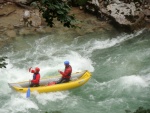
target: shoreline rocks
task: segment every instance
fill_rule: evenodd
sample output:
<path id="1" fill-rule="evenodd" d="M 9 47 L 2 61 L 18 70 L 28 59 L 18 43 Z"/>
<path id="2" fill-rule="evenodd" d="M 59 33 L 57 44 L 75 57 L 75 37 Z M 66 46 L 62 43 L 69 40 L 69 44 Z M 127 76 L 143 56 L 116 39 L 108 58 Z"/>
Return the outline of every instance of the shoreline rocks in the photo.
<path id="1" fill-rule="evenodd" d="M 1 47 L 12 41 L 18 36 L 41 34 L 49 33 L 53 34 L 54 33 L 73 32 L 77 34 L 78 35 L 83 35 L 87 33 L 103 31 L 105 30 L 110 31 L 114 29 L 114 26 L 120 33 L 120 31 L 131 32 L 135 30 L 141 29 L 146 27 L 146 28 L 150 29 L 150 1 L 142 0 L 146 1 L 146 5 L 145 2 L 139 3 L 141 2 L 132 2 L 135 0 L 92 0 L 87 2 L 84 6 L 80 6 L 72 7 L 71 11 L 70 13 L 74 14 L 78 21 L 77 24 L 80 28 L 75 29 L 71 28 L 67 28 L 63 27 L 63 25 L 57 21 L 55 21 L 55 25 L 53 28 L 49 27 L 43 18 L 39 10 L 34 7 L 27 8 L 23 8 L 13 3 L 16 0 L 8 0 L 13 2 L 7 2 L 7 0 L 2 0 L 0 3 L 0 35 L 1 33 L 0 42 L 0 47 Z M 30 16 L 26 22 L 28 25 L 28 27 L 25 23 L 23 16 L 25 12 L 30 14 Z"/>
<path id="2" fill-rule="evenodd" d="M 38 9 L 34 8 L 29 9 L 25 9 L 17 6 L 16 4 L 12 3 L 5 3 L 4 5 L 0 4 L 0 8 L 1 6 L 2 8 L 0 11 L 0 35 L 1 33 L 0 40 L 0 47 L 1 47 L 8 44 L 6 43 L 13 41 L 17 36 L 36 35 L 41 35 L 47 33 L 51 34 L 56 33 L 71 32 L 77 35 L 82 35 L 93 32 L 98 31 L 108 30 L 112 30 L 113 28 L 109 23 L 102 21 L 96 20 L 98 19 L 94 16 L 90 14 L 86 13 L 82 10 L 79 9 L 79 7 L 72 7 L 72 8 L 70 13 L 74 14 L 78 21 L 77 24 L 80 27 L 75 29 L 73 28 L 69 28 L 63 27 L 63 25 L 59 22 L 55 20 L 54 21 L 55 25 L 52 28 L 48 26 Z M 28 26 L 24 23 L 23 16 L 25 12 L 25 11 L 29 13 L 30 11 L 30 16 L 26 22 L 31 22 Z"/>
<path id="3" fill-rule="evenodd" d="M 150 26 L 150 1 L 143 0 L 143 2 L 137 0 L 135 3 L 134 0 L 98 0 L 91 0 L 93 1 L 88 1 L 86 5 L 82 6 L 84 7 L 83 9 L 87 12 L 89 12 L 93 14 L 99 18 L 101 20 L 108 21 L 115 27 L 119 29 L 121 28 L 123 31 L 132 32 L 132 31 L 141 29 L 146 27 L 149 28 Z"/>

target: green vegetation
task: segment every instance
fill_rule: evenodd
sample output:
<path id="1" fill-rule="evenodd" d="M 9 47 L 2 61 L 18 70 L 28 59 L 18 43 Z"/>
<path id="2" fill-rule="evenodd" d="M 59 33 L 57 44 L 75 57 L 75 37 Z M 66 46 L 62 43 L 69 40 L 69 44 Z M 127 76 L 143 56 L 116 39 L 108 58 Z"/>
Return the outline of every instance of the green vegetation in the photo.
<path id="1" fill-rule="evenodd" d="M 0 57 L 0 68 L 4 68 L 2 67 L 6 68 L 7 62 L 6 64 L 5 59 L 8 57 Z"/>
<path id="2" fill-rule="evenodd" d="M 86 3 L 89 0 L 27 0 L 29 1 L 25 4 L 28 5 L 29 5 L 33 3 L 36 3 L 39 9 L 42 13 L 43 19 L 44 17 L 46 21 L 48 26 L 53 27 L 54 25 L 54 19 L 56 19 L 56 20 L 61 22 L 62 23 L 64 27 L 72 28 L 77 27 L 75 24 L 75 22 L 76 20 L 74 15 L 69 13 L 71 9 L 71 6 L 74 4 L 78 5 L 82 5 Z"/>
<path id="3" fill-rule="evenodd" d="M 145 109 L 142 107 L 140 107 L 134 112 L 133 113 L 150 113 L 150 109 Z M 125 109 L 126 113 L 132 113 L 130 110 L 126 110 Z"/>
<path id="4" fill-rule="evenodd" d="M 69 13 L 70 9 L 71 9 L 67 3 L 68 2 L 64 2 L 61 0 L 42 0 L 38 6 L 40 10 L 41 12 L 42 10 L 42 16 L 45 18 L 48 25 L 48 26 L 53 27 L 54 23 L 53 22 L 54 18 L 55 18 L 62 23 L 63 23 L 64 27 L 75 27 L 75 25 L 73 25 L 73 23 L 75 20 L 75 19 L 74 15 L 69 15 Z"/>
<path id="5" fill-rule="evenodd" d="M 87 1 L 90 1 L 88 0 L 67 0 L 69 1 L 73 4 L 79 6 L 85 5 Z"/>
<path id="6" fill-rule="evenodd" d="M 77 27 L 79 26 L 75 25 L 76 19 L 75 20 L 75 16 L 74 14 L 70 14 L 71 7 L 74 6 L 78 6 L 86 4 L 86 2 L 89 0 L 27 0 L 27 2 L 16 2 L 16 4 L 20 6 L 25 8 L 30 6 L 32 5 L 39 8 L 39 10 L 42 14 L 43 18 L 45 18 L 45 22 L 46 21 L 48 26 L 53 27 L 54 25 L 54 20 L 60 21 L 63 26 L 65 27 L 72 28 Z"/>

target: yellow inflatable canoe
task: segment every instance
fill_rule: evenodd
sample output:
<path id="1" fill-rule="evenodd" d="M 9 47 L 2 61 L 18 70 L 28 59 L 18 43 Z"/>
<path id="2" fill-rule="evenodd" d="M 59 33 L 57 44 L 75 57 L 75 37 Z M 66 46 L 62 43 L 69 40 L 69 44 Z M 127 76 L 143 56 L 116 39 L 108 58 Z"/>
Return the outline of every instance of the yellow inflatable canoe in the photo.
<path id="1" fill-rule="evenodd" d="M 69 82 L 65 83 L 50 85 L 48 85 L 48 83 L 59 80 L 61 77 L 61 75 L 53 76 L 52 78 L 52 76 L 48 78 L 42 79 L 40 81 L 40 86 L 38 87 L 30 87 L 30 90 L 31 92 L 36 91 L 40 93 L 54 92 L 59 91 L 67 90 L 79 87 L 86 83 L 91 77 L 91 73 L 89 71 L 85 70 L 85 71 L 73 73 L 71 76 L 71 80 Z M 8 83 L 11 88 L 19 92 L 26 93 L 29 87 L 29 81 L 23 81 L 25 82 L 12 83 Z"/>

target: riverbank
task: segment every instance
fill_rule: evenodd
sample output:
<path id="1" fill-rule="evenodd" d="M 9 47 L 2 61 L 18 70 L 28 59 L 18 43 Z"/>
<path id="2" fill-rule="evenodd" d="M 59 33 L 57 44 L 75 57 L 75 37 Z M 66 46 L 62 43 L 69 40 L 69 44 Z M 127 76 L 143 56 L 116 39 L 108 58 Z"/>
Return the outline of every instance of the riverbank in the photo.
<path id="1" fill-rule="evenodd" d="M 1 47 L 14 40 L 17 36 L 28 35 L 34 35 L 38 34 L 53 33 L 51 34 L 58 32 L 58 33 L 69 32 L 75 32 L 78 36 L 83 35 L 87 33 L 98 31 L 108 30 L 108 31 L 113 29 L 113 27 L 106 21 L 100 21 L 93 15 L 86 13 L 82 10 L 79 9 L 79 7 L 73 7 L 71 11 L 71 13 L 75 14 L 76 19 L 78 20 L 77 25 L 81 28 L 67 28 L 63 27 L 63 25 L 57 21 L 55 21 L 55 24 L 53 28 L 50 27 L 46 24 L 44 19 L 43 19 L 41 14 L 38 9 L 34 8 L 28 9 L 29 12 L 30 10 L 30 14 L 31 16 L 30 21 L 32 21 L 32 25 L 27 26 L 25 25 L 24 24 L 23 17 L 25 9 L 16 5 L 17 4 L 7 2 L 7 3 L 4 4 L 0 6 L 1 10 L 0 11 L 0 32 L 1 36 L 0 37 L 0 45 Z"/>
<path id="2" fill-rule="evenodd" d="M 109 1 L 108 3 L 104 3 L 106 2 L 101 0 L 99 2 L 95 0 L 95 2 L 88 2 L 86 5 L 78 7 L 72 7 L 70 13 L 74 14 L 77 20 L 76 25 L 80 28 L 66 28 L 59 22 L 55 20 L 54 21 L 54 27 L 52 28 L 48 26 L 38 9 L 33 6 L 26 6 L 22 7 L 12 2 L 10 2 L 0 3 L 0 35 L 1 33 L 0 40 L 0 47 L 4 46 L 8 43 L 14 40 L 17 36 L 32 35 L 43 34 L 48 33 L 52 34 L 54 33 L 58 33 L 62 34 L 68 32 L 72 32 L 76 34 L 78 36 L 93 32 L 106 31 L 104 30 L 110 31 L 114 29 L 118 30 L 118 32 L 131 31 L 137 30 L 145 28 L 150 29 L 149 18 L 149 13 L 150 7 L 147 5 L 140 5 L 139 2 L 133 2 L 129 3 L 129 0 L 126 4 L 123 0 L 112 2 L 114 1 Z M 30 17 L 28 20 L 28 27 L 27 25 L 27 21 L 25 22 L 24 18 L 24 14 L 28 14 L 29 12 Z M 132 14 L 131 12 L 136 12 Z"/>

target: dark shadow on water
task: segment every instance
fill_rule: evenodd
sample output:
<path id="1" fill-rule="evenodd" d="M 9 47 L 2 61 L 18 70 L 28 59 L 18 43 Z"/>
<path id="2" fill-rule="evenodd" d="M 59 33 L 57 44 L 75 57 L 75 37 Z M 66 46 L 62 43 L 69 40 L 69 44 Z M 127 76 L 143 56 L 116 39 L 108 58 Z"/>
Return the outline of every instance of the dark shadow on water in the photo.
<path id="1" fill-rule="evenodd" d="M 51 111 L 49 112 L 44 112 L 47 113 L 63 113 L 60 111 Z"/>

